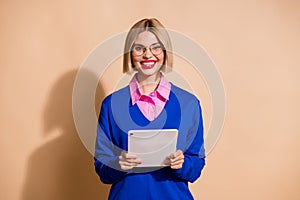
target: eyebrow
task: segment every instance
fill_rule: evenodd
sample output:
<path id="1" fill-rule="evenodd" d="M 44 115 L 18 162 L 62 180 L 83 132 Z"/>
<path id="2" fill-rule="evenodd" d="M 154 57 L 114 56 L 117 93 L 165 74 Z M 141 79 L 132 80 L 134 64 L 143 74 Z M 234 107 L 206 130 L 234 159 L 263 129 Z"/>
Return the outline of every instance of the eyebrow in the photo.
<path id="1" fill-rule="evenodd" d="M 145 46 L 143 44 L 135 43 L 132 45 L 136 45 Z M 158 44 L 162 45 L 158 42 L 154 43 L 150 45 L 149 46 L 157 44 Z"/>

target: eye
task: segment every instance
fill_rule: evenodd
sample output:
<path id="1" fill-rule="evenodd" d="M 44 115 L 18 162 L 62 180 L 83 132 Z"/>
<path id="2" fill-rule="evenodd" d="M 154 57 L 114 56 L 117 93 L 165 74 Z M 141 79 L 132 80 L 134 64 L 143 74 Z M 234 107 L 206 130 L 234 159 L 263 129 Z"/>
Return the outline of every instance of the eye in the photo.
<path id="1" fill-rule="evenodd" d="M 134 48 L 132 48 L 136 51 L 142 51 L 144 47 L 140 46 L 134 46 Z"/>
<path id="2" fill-rule="evenodd" d="M 155 50 L 160 49 L 162 47 L 159 45 L 155 45 L 157 46 L 153 46 L 152 49 Z"/>
<path id="3" fill-rule="evenodd" d="M 161 50 L 163 48 L 161 44 L 154 44 L 149 47 L 153 50 Z"/>

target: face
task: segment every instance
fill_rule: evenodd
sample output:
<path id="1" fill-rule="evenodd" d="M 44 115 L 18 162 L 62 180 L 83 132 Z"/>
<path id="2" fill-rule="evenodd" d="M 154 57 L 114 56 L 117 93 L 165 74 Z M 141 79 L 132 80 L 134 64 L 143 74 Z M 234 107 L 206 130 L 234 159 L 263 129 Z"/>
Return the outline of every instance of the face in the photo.
<path id="1" fill-rule="evenodd" d="M 134 43 L 132 53 L 131 52 L 132 60 L 133 64 L 138 72 L 138 76 L 145 78 L 154 77 L 154 78 L 158 76 L 164 60 L 164 53 L 162 49 L 161 50 L 162 46 L 156 37 L 153 33 L 148 31 L 144 31 L 139 34 L 136 39 Z"/>

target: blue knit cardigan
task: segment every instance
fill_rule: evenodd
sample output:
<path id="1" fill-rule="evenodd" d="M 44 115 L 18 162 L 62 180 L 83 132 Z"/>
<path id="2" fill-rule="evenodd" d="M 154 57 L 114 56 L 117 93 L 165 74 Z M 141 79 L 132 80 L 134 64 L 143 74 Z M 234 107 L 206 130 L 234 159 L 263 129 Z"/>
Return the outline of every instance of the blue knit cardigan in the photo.
<path id="1" fill-rule="evenodd" d="M 194 199 L 188 187 L 188 182 L 193 182 L 200 177 L 201 172 L 205 164 L 205 152 L 203 146 L 203 128 L 202 113 L 199 100 L 193 95 L 171 83 L 171 90 L 169 99 L 160 115 L 153 121 L 149 121 L 142 113 L 136 104 L 132 105 L 130 95 L 129 86 L 125 87 L 113 93 L 105 98 L 102 103 L 98 124 L 95 152 L 95 169 L 102 182 L 106 184 L 112 184 L 109 196 L 109 200 L 173 200 L 185 200 Z M 118 163 L 118 157 L 123 150 L 127 151 L 127 132 L 134 129 L 138 130 L 147 129 L 178 129 L 178 135 L 177 148 L 183 151 L 185 156 L 183 166 L 181 169 L 176 170 L 169 167 L 157 168 L 146 168 L 142 169 L 136 168 L 130 171 L 122 171 Z"/>

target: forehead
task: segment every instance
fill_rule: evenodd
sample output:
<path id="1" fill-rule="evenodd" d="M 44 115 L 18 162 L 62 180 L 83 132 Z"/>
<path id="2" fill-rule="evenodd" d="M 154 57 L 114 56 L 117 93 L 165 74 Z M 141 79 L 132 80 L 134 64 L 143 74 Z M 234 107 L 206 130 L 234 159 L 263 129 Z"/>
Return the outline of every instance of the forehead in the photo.
<path id="1" fill-rule="evenodd" d="M 143 45 L 148 46 L 152 44 L 157 43 L 159 42 L 157 38 L 152 32 L 148 31 L 144 31 L 144 32 L 139 33 L 134 43 L 138 44 L 142 44 Z"/>

